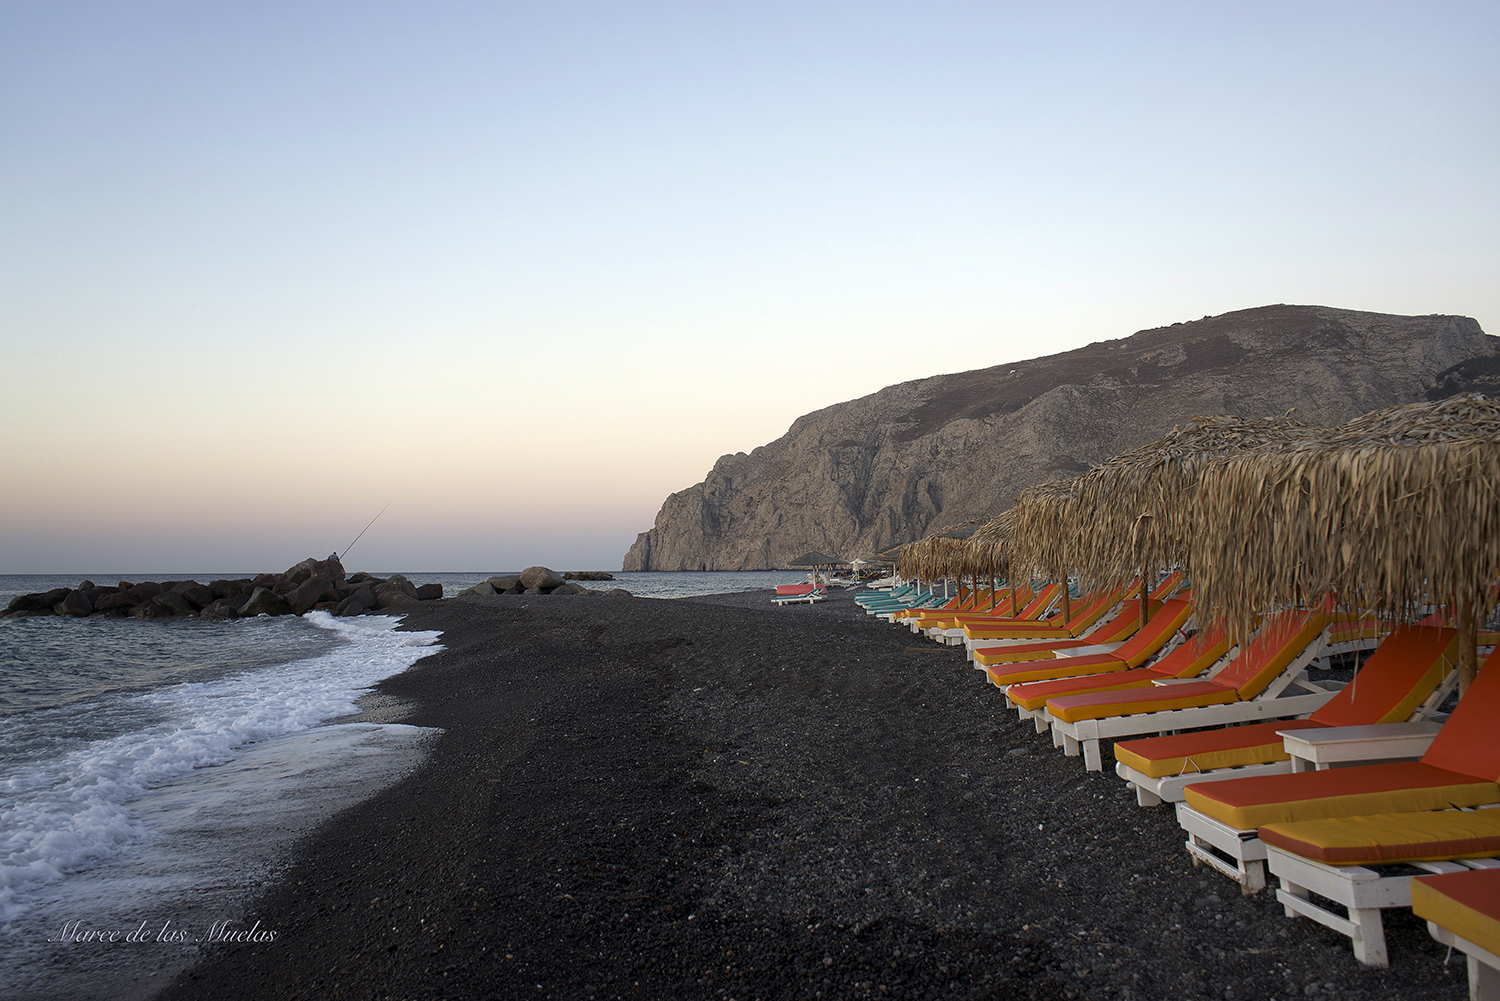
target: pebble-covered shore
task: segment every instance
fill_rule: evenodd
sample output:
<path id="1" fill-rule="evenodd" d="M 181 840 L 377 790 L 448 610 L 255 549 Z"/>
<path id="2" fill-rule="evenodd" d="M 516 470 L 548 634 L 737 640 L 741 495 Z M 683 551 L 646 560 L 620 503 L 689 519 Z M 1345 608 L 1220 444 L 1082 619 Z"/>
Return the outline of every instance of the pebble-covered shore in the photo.
<path id="1" fill-rule="evenodd" d="M 1407 910 L 1387 911 L 1391 969 L 1361 967 L 1344 939 L 1318 925 L 1286 918 L 1270 892 L 1243 898 L 1234 883 L 1190 865 L 1170 808 L 1142 809 L 1113 773 L 1089 773 L 1016 718 L 957 650 L 943 650 L 867 616 L 842 592 L 819 605 L 776 608 L 760 593 L 667 601 L 623 598 L 560 601 L 517 595 L 441 600 L 408 611 L 407 627 L 443 630 L 445 650 L 379 686 L 381 697 L 417 705 L 407 721 L 446 729 L 416 775 L 339 817 L 306 844 L 300 860 L 251 916 L 279 932 L 275 945 L 226 945 L 168 989 L 165 998 L 1240 998 L 1463 999 L 1466 975 Z"/>

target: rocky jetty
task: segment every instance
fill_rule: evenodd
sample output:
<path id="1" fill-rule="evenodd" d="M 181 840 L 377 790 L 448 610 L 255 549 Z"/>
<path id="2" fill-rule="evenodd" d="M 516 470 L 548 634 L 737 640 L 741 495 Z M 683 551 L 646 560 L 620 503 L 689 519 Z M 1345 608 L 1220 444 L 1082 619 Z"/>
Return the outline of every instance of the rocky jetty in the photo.
<path id="1" fill-rule="evenodd" d="M 623 570 L 740 570 L 775 568 L 811 549 L 843 556 L 867 556 L 956 524 L 1000 513 L 1028 486 L 1085 471 L 1090 465 L 1159 437 L 1198 415 L 1294 415 L 1310 424 L 1337 425 L 1369 410 L 1500 385 L 1500 339 L 1486 334 L 1474 319 L 1451 315 L 1401 316 L 1311 306 L 1273 305 L 1173 324 L 1051 356 L 904 383 L 800 417 L 783 437 L 752 452 L 722 456 L 702 482 L 667 497 L 651 531 L 642 532 L 623 560 Z M 917 366 L 960 365 L 974 348 L 958 343 L 925 346 Z"/>
<path id="2" fill-rule="evenodd" d="M 631 596 L 630 592 L 618 587 L 607 592 L 588 588 L 575 582 L 579 580 L 614 580 L 613 576 L 607 573 L 585 571 L 562 574 L 543 566 L 533 566 L 516 575 L 491 577 L 486 581 L 460 592 L 460 596 L 491 596 L 504 594 L 548 595 Z"/>
<path id="3" fill-rule="evenodd" d="M 398 611 L 443 597 L 441 584 L 414 585 L 399 573 L 383 579 L 363 572 L 347 576 L 338 558 L 305 560 L 282 573 L 230 580 L 119 582 L 111 587 L 86 580 L 75 587 L 19 596 L 11 600 L 3 615 L 7 617 L 54 615 L 85 617 L 132 617 L 144 619 L 196 616 L 211 619 L 296 614 L 320 609 L 341 616 Z"/>

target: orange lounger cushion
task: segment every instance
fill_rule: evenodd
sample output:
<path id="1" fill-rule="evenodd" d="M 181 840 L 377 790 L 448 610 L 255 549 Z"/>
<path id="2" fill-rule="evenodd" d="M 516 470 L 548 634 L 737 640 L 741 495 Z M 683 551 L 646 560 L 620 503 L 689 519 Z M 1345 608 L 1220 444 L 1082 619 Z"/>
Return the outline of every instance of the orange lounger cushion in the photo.
<path id="1" fill-rule="evenodd" d="M 1306 720 L 1263 723 L 1227 729 L 1123 741 L 1115 745 L 1116 759 L 1146 776 L 1159 777 L 1288 759 L 1277 731 L 1297 728 L 1375 724 L 1405 720 L 1434 691 L 1456 659 L 1457 630 L 1405 625 L 1393 633 L 1366 662 L 1354 680 Z"/>
<path id="2" fill-rule="evenodd" d="M 1188 806 L 1231 827 L 1246 830 L 1271 824 L 1372 814 L 1446 809 L 1450 807 L 1478 806 L 1500 802 L 1500 785 L 1493 781 L 1436 767 L 1423 761 L 1389 763 L 1270 776 L 1260 776 L 1189 785 L 1184 794 Z"/>
<path id="3" fill-rule="evenodd" d="M 1464 872 L 1416 877 L 1410 884 L 1412 907 L 1415 914 L 1494 954 L 1500 954 L 1500 869 L 1484 869 Z"/>
<path id="4" fill-rule="evenodd" d="M 991 682 L 1002 687 L 1016 684 L 1053 679 L 1068 678 L 1125 670 L 1125 664 L 1117 660 L 1093 664 L 1082 663 L 1093 658 L 1068 658 L 1064 657 L 1046 661 L 996 665 L 987 669 Z"/>
<path id="5" fill-rule="evenodd" d="M 1455 810 L 1367 815 L 1264 825 L 1259 830 L 1260 840 L 1310 859 L 1336 865 L 1367 865 L 1451 859 L 1487 857 L 1500 854 L 1500 809 L 1486 809 L 1470 812 Z"/>
<path id="6" fill-rule="evenodd" d="M 1090 670 L 1096 672 L 1084 676 L 1041 680 L 1010 684 L 1006 691 L 1007 698 L 1018 707 L 1031 711 L 1042 708 L 1050 699 L 1070 695 L 1151 686 L 1154 680 L 1162 678 L 1161 674 L 1150 668 L 1123 669 L 1123 664 L 1121 670 L 1103 673 L 1100 666 L 1090 666 Z M 1101 665 L 1108 665 L 1112 660 L 1106 656 L 1101 656 Z"/>
<path id="7" fill-rule="evenodd" d="M 1149 777 L 1163 777 L 1225 768 L 1289 760 L 1280 731 L 1323 726 L 1309 719 L 1271 721 L 1206 731 L 1122 741 L 1115 744 L 1114 753 L 1117 761 Z"/>
<path id="8" fill-rule="evenodd" d="M 1067 722 L 1127 715 L 1231 703 L 1239 701 L 1237 690 L 1209 681 L 1197 682 L 1189 681 L 1184 683 L 1069 696 L 1049 700 L 1046 707 L 1051 715 Z"/>

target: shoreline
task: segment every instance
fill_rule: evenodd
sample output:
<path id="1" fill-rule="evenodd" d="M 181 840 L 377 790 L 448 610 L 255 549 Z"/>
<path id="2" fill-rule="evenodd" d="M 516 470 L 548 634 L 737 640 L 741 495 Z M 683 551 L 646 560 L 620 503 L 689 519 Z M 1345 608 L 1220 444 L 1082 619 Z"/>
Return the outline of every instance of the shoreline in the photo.
<path id="1" fill-rule="evenodd" d="M 443 650 L 375 686 L 387 720 L 444 729 L 415 773 L 338 815 L 299 846 L 294 863 L 246 915 L 278 933 L 274 944 L 221 945 L 159 995 L 162 999 L 336 997 L 657 998 L 951 997 L 1464 998 L 1463 966 L 1442 966 L 1444 952 L 1408 910 L 1386 912 L 1391 969 L 1365 969 L 1331 930 L 1285 918 L 1271 893 L 1241 898 L 1234 883 L 1190 865 L 1170 809 L 1141 809 L 1113 773 L 1089 773 L 1016 718 L 957 650 L 945 651 L 863 613 L 846 592 L 817 605 L 773 608 L 763 592 L 671 599 L 506 597 L 445 600 L 407 613 L 401 629 L 441 629 Z"/>

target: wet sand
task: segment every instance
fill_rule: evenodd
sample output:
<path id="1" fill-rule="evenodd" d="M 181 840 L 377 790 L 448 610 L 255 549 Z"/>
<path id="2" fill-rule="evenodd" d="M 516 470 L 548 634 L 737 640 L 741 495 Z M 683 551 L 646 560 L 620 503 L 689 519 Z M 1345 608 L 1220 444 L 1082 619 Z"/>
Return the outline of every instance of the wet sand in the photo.
<path id="1" fill-rule="evenodd" d="M 336 817 L 300 846 L 299 859 L 245 917 L 277 932 L 275 943 L 224 945 L 170 986 L 163 998 L 1293 998 L 1465 998 L 1463 963 L 1450 963 L 1409 911 L 1386 912 L 1392 968 L 1369 970 L 1353 959 L 1347 940 L 1309 922 L 1286 919 L 1270 893 L 1241 898 L 1235 884 L 1190 864 L 1170 808 L 1142 809 L 1113 772 L 1089 773 L 1021 722 L 962 656 L 866 616 L 845 593 L 819 605 L 777 608 L 762 593 L 673 600 L 513 596 L 446 600 L 407 615 L 407 628 L 444 630 L 444 650 L 378 686 L 387 718 L 445 730 L 415 774 Z"/>

